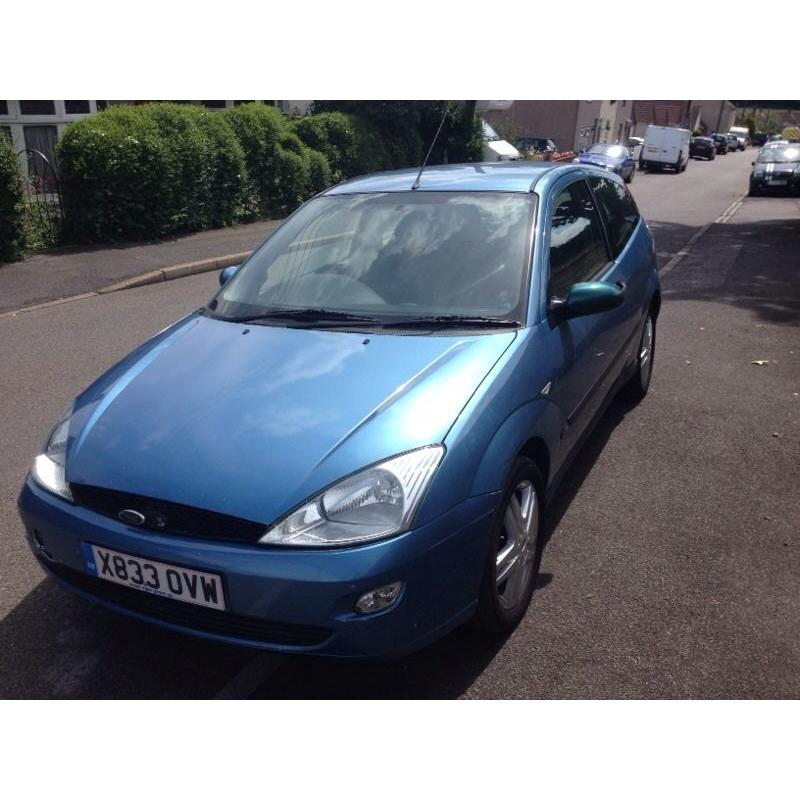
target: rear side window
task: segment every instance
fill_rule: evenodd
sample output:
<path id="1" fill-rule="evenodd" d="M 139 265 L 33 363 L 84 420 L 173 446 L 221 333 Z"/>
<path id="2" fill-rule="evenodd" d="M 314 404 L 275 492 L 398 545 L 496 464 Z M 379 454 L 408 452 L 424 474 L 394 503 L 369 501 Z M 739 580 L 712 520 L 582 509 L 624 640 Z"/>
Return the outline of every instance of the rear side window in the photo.
<path id="1" fill-rule="evenodd" d="M 625 246 L 633 231 L 639 219 L 639 213 L 634 200 L 627 187 L 607 177 L 597 176 L 589 179 L 607 223 L 612 254 L 616 258 Z"/>
<path id="2" fill-rule="evenodd" d="M 589 191 L 583 180 L 570 185 L 559 194 L 551 223 L 549 253 L 551 294 L 564 299 L 573 283 L 590 280 L 609 262 L 600 221 Z"/>

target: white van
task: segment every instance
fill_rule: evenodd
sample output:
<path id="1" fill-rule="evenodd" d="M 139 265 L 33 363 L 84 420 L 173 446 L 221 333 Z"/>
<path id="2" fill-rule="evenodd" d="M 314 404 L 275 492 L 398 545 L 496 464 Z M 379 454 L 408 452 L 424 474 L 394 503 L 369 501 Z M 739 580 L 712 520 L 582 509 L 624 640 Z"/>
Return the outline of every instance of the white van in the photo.
<path id="1" fill-rule="evenodd" d="M 691 135 L 689 130 L 678 128 L 649 125 L 646 131 L 639 159 L 639 168 L 643 170 L 654 168 L 671 167 L 677 172 L 684 172 L 689 160 L 689 146 Z"/>
<path id="2" fill-rule="evenodd" d="M 735 135 L 739 141 L 739 149 L 744 150 L 750 144 L 749 129 L 746 127 L 731 127 L 728 133 Z"/>
<path id="3" fill-rule="evenodd" d="M 506 141 L 501 139 L 494 129 L 485 120 L 481 120 L 482 124 L 483 151 L 482 158 L 483 161 L 515 161 L 520 160 L 520 152 L 512 145 Z"/>

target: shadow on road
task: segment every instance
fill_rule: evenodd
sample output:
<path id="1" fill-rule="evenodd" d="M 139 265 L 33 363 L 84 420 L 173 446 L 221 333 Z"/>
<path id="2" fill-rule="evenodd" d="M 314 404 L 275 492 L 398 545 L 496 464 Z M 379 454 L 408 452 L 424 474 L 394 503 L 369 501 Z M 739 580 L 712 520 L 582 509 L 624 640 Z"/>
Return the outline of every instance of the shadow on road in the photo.
<path id="1" fill-rule="evenodd" d="M 751 221 L 734 219 L 726 224 L 713 226 L 688 257 L 665 281 L 664 300 L 706 301 L 731 304 L 751 311 L 764 323 L 796 326 L 800 320 L 800 214 L 794 217 Z"/>
<path id="2" fill-rule="evenodd" d="M 226 681 L 252 657 L 251 652 L 176 634 L 115 615 L 63 590 L 53 580 L 43 579 L 0 623 L 0 698 L 181 698 L 213 696 Z"/>

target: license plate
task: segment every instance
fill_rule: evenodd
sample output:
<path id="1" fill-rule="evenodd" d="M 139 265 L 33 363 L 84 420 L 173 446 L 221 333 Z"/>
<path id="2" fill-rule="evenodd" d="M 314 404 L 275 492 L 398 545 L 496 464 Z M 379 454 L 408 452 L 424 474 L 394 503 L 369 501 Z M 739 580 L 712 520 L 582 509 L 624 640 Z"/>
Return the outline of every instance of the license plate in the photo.
<path id="1" fill-rule="evenodd" d="M 127 554 L 84 542 L 83 547 L 84 562 L 87 573 L 98 578 L 134 589 L 188 603 L 225 611 L 226 606 L 221 575 L 187 568 Z"/>
<path id="2" fill-rule="evenodd" d="M 783 179 L 770 178 L 768 181 L 770 185 L 778 186 L 785 185 L 787 184 L 787 180 Z"/>

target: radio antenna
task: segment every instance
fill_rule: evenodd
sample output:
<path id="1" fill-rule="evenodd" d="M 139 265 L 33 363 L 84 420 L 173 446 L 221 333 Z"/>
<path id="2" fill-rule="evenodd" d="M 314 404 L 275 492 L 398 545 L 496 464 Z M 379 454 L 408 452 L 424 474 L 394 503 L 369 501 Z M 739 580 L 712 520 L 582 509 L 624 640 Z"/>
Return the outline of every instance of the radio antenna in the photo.
<path id="1" fill-rule="evenodd" d="M 420 181 L 423 171 L 426 166 L 441 131 L 449 110 L 449 106 L 446 106 L 436 133 L 432 141 L 414 182 L 411 187 L 411 191 L 418 190 Z"/>

